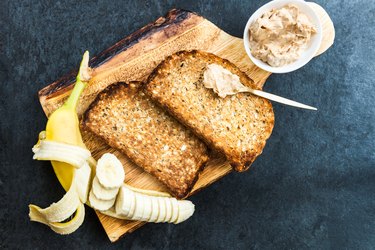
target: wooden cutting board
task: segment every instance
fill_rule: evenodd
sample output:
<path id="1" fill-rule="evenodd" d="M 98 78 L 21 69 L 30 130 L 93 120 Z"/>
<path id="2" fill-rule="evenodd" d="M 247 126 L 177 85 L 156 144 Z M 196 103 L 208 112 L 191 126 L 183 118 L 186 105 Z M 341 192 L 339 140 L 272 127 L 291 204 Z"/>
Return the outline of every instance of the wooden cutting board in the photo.
<path id="1" fill-rule="evenodd" d="M 149 24 L 118 42 L 92 59 L 89 66 L 94 69 L 92 79 L 83 93 L 77 110 L 80 117 L 99 92 L 111 84 L 120 81 L 128 82 L 133 80 L 144 81 L 155 67 L 166 57 L 177 51 L 197 49 L 210 52 L 231 61 L 250 76 L 259 87 L 263 86 L 270 73 L 257 68 L 249 59 L 244 49 L 242 39 L 229 35 L 206 19 L 192 12 L 173 9 L 165 17 L 161 17 L 153 23 Z M 82 127 L 83 140 L 92 153 L 93 157 L 97 159 L 105 152 L 113 152 L 120 158 L 124 165 L 126 176 L 126 183 L 139 188 L 167 191 L 167 189 L 153 177 L 131 162 L 122 154 L 111 148 Z M 44 111 L 47 116 L 62 104 L 69 95 L 75 82 L 76 70 L 39 91 L 39 98 Z M 201 174 L 190 195 L 207 186 L 231 172 L 233 168 L 219 155 L 215 155 L 209 162 Z M 118 240 L 123 235 L 133 231 L 146 223 L 143 222 L 120 220 L 96 212 L 111 242 Z M 312 7 L 316 10 L 320 17 L 323 25 L 324 37 L 323 42 L 318 54 L 322 53 L 332 45 L 334 37 L 334 30 L 332 22 L 326 12 L 318 5 L 311 3 Z"/>

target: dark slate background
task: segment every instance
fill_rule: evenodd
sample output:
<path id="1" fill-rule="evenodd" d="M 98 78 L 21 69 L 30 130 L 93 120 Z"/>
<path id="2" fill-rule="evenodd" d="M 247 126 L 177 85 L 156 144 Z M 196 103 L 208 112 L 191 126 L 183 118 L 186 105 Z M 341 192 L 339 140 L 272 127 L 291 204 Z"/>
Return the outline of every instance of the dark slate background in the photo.
<path id="1" fill-rule="evenodd" d="M 1 0 L 0 5 L 0 122 L 1 126 L 0 143 L 1 162 L 0 175 L 0 248 L 54 249 L 73 248 L 192 249 L 370 249 L 375 247 L 375 162 L 374 141 L 375 51 L 375 1 L 361 0 L 317 0 L 329 12 L 336 27 L 336 38 L 334 46 L 324 54 L 296 72 L 282 75 L 271 75 L 264 90 L 318 107 L 318 112 L 305 111 L 274 104 L 276 122 L 274 131 L 263 153 L 246 173 L 233 173 L 193 197 L 197 210 L 191 219 L 179 225 L 150 224 L 125 237 L 116 243 L 111 244 L 93 211 L 87 207 L 85 222 L 79 230 L 68 236 L 57 235 L 44 225 L 30 222 L 28 216 L 28 203 L 46 206 L 64 195 L 48 162 L 33 162 L 31 148 L 37 139 L 38 132 L 44 129 L 46 120 L 37 98 L 37 91 L 77 66 L 83 52 L 87 49 L 94 55 L 175 7 L 183 8 L 198 12 L 232 35 L 241 36 L 247 19 L 266 0 L 258 1 L 93 1 L 50 1 L 46 0 L 20 1 Z"/>

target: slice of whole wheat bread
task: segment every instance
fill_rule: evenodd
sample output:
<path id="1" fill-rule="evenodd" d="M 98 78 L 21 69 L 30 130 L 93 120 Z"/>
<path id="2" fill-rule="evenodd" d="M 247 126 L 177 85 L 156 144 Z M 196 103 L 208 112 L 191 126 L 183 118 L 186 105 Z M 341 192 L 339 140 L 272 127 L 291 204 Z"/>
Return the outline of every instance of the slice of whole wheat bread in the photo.
<path id="1" fill-rule="evenodd" d="M 244 171 L 250 166 L 257 156 L 261 154 L 266 142 L 272 131 L 274 123 L 274 115 L 271 103 L 267 100 L 248 93 L 241 93 L 221 98 L 211 89 L 205 88 L 202 82 L 205 69 L 210 64 L 216 64 L 220 65 L 234 74 L 238 75 L 242 84 L 252 88 L 256 88 L 254 82 L 234 64 L 213 54 L 200 51 L 180 51 L 165 59 L 151 74 L 145 87 L 145 93 L 167 110 L 181 122 L 191 129 L 210 146 L 224 154 L 236 171 Z"/>
<path id="2" fill-rule="evenodd" d="M 129 84 L 123 83 L 119 83 L 111 85 L 101 92 L 85 113 L 83 119 L 84 126 L 103 139 L 111 146 L 123 152 L 134 162 L 145 170 L 156 177 L 169 188 L 174 195 L 179 198 L 185 197 L 192 188 L 202 167 L 208 159 L 207 149 L 204 143 L 197 138 L 193 133 L 155 104 L 141 90 L 141 83 L 137 82 L 133 82 Z"/>

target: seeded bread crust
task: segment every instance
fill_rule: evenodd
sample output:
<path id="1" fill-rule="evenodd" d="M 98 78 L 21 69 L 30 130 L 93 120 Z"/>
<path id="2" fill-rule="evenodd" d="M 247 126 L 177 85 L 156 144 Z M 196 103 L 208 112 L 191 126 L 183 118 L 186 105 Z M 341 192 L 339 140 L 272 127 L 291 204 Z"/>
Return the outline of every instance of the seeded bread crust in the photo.
<path id="1" fill-rule="evenodd" d="M 131 82 L 130 84 L 122 83 L 112 84 L 99 94 L 84 115 L 83 120 L 83 124 L 95 134 L 103 139 L 111 146 L 121 151 L 129 157 L 132 161 L 157 178 L 169 188 L 173 195 L 179 198 L 185 197 L 192 188 L 196 181 L 199 173 L 208 159 L 207 149 L 204 143 L 197 138 L 194 134 L 159 107 L 144 94 L 141 89 L 142 84 L 139 82 Z"/>
<path id="2" fill-rule="evenodd" d="M 221 98 L 211 89 L 204 88 L 203 82 L 203 74 L 207 66 L 214 63 L 220 65 L 234 74 L 238 75 L 243 85 L 256 89 L 256 85 L 248 76 L 232 63 L 213 54 L 195 50 L 191 51 L 180 51 L 166 58 L 153 72 L 149 77 L 144 92 L 183 124 L 193 130 L 195 134 L 205 141 L 208 145 L 224 154 L 236 171 L 245 171 L 262 152 L 267 140 L 271 134 L 274 124 L 274 115 L 271 103 L 267 100 L 248 93 L 241 93 Z"/>

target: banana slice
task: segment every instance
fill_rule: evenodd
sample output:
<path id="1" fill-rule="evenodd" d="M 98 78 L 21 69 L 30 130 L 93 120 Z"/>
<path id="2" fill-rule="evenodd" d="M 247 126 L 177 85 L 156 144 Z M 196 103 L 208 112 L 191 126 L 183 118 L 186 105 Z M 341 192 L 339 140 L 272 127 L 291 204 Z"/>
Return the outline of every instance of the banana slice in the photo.
<path id="1" fill-rule="evenodd" d="M 114 198 L 111 200 L 103 200 L 99 199 L 94 195 L 93 190 L 91 190 L 89 196 L 89 201 L 92 207 L 97 210 L 102 211 L 110 209 L 114 204 L 116 199 Z"/>
<path id="2" fill-rule="evenodd" d="M 96 178 L 95 176 L 93 180 L 92 189 L 94 194 L 98 199 L 105 200 L 111 200 L 115 198 L 116 198 L 118 191 L 119 193 L 119 188 L 109 189 L 103 187 L 98 180 L 97 176 Z"/>
<path id="3" fill-rule="evenodd" d="M 64 162 L 69 164 L 75 167 L 75 168 L 79 168 L 85 164 L 87 159 L 91 156 L 90 151 L 79 146 L 56 142 L 54 141 L 40 140 L 40 142 L 35 145 L 32 150 L 34 153 L 33 159 L 42 160 L 47 160 Z"/>
<path id="4" fill-rule="evenodd" d="M 98 161 L 96 169 L 96 175 L 98 179 L 98 180 L 103 187 L 111 189 L 114 188 L 118 188 L 123 184 L 125 177 L 125 173 L 122 164 L 115 155 L 114 155 L 110 153 L 105 153 Z"/>
<path id="5" fill-rule="evenodd" d="M 144 195 L 144 207 L 142 216 L 141 220 L 144 221 L 149 221 L 151 216 L 152 210 L 152 200 L 151 202 L 152 196 L 146 195 Z"/>
<path id="6" fill-rule="evenodd" d="M 159 197 L 151 196 L 151 203 L 152 211 L 150 217 L 149 222 L 156 222 L 158 218 L 160 207 L 159 209 L 159 205 L 158 201 Z"/>
<path id="7" fill-rule="evenodd" d="M 177 200 L 178 199 L 172 198 L 171 197 L 172 207 L 172 215 L 169 221 L 167 222 L 171 223 L 175 223 L 177 221 L 179 212 L 179 204 Z"/>
<path id="8" fill-rule="evenodd" d="M 169 198 L 163 197 L 162 200 L 163 198 L 166 205 L 166 216 L 164 220 L 164 222 L 167 222 L 171 220 L 172 214 L 172 205 L 171 198 Z"/>
<path id="9" fill-rule="evenodd" d="M 159 211 L 158 220 L 157 218 L 156 223 L 160 223 L 165 221 L 166 215 L 166 204 L 164 200 L 164 199 L 159 197 L 158 200 L 159 207 Z"/>
<path id="10" fill-rule="evenodd" d="M 173 223 L 177 224 L 180 223 L 186 220 L 190 217 L 191 217 L 195 210 L 194 204 L 190 201 L 184 200 L 180 200 L 182 201 L 178 201 L 179 205 L 179 209 L 178 218 L 176 222 Z"/>
<path id="11" fill-rule="evenodd" d="M 124 186 L 122 187 L 121 187 L 116 201 L 115 210 L 117 214 L 130 218 L 133 216 L 135 205 L 135 195 L 133 191 Z"/>
<path id="12" fill-rule="evenodd" d="M 142 217 L 143 212 L 145 205 L 144 199 L 145 201 L 145 199 L 143 194 L 136 194 L 135 197 L 136 204 L 135 205 L 135 211 L 133 215 L 133 216 L 130 217 L 131 220 L 140 220 Z"/>
<path id="13" fill-rule="evenodd" d="M 128 217 L 122 215 L 117 213 L 114 207 L 109 208 L 111 209 L 100 211 L 101 213 L 109 216 L 112 217 L 124 220 L 128 220 Z"/>
<path id="14" fill-rule="evenodd" d="M 128 218 L 132 218 L 134 215 L 136 207 L 136 196 L 134 192 L 133 195 L 134 193 L 134 198 L 132 203 L 131 204 L 130 211 L 128 217 Z"/>

